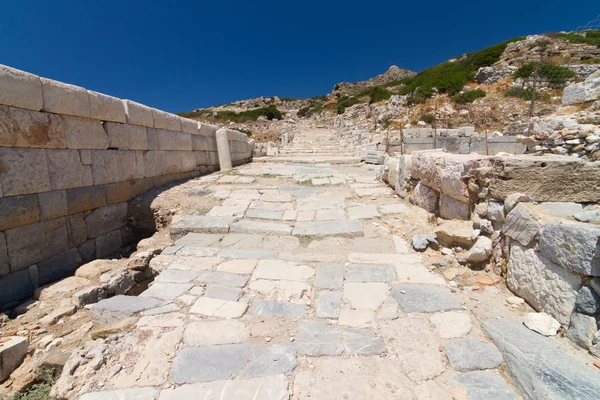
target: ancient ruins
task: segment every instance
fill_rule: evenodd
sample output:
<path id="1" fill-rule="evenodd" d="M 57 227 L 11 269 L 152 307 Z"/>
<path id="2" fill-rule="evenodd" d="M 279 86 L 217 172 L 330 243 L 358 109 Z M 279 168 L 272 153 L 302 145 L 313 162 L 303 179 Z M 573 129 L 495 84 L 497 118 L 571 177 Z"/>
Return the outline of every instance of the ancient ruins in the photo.
<path id="1" fill-rule="evenodd" d="M 519 135 L 488 134 L 468 126 L 437 128 L 418 123 L 387 134 L 367 130 L 360 103 L 341 115 L 301 118 L 289 114 L 268 129 L 278 129 L 277 142 L 259 141 L 234 128 L 186 118 L 0 65 L 0 383 L 0 398 L 12 399 L 17 393 L 46 390 L 46 398 L 94 400 L 244 399 L 600 399 L 600 146 L 600 72 L 588 70 L 564 88 L 562 103 L 574 111 L 536 116 Z M 478 72 L 484 81 L 501 79 L 509 66 L 500 62 Z M 399 109 L 403 100 L 395 96 L 375 108 Z M 514 44 L 505 50 L 516 59 L 523 56 L 523 44 Z M 343 84 L 336 91 L 353 91 L 353 84 Z M 394 69 L 394 76 L 414 76 Z"/>

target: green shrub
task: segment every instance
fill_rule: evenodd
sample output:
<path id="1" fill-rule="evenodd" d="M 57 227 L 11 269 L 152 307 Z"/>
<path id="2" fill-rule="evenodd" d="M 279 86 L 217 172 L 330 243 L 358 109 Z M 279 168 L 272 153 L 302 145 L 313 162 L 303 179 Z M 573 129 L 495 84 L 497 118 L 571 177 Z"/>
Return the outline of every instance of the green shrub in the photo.
<path id="1" fill-rule="evenodd" d="M 436 119 L 435 115 L 431 113 L 426 113 L 421 116 L 420 120 L 430 124 L 434 122 Z"/>
<path id="2" fill-rule="evenodd" d="M 360 99 L 358 97 L 354 96 L 350 97 L 345 96 L 341 98 L 340 98 L 337 103 L 337 113 L 340 114 L 344 114 L 346 107 L 350 107 L 351 106 L 360 103 Z"/>
<path id="3" fill-rule="evenodd" d="M 325 94 L 325 95 L 314 96 L 311 100 L 316 101 L 327 101 L 328 97 L 329 96 Z"/>
<path id="4" fill-rule="evenodd" d="M 527 78 L 531 76 L 535 70 L 537 64 L 538 71 L 538 75 L 543 78 L 547 79 L 551 82 L 557 84 L 562 84 L 572 78 L 576 77 L 575 72 L 568 68 L 563 66 L 541 62 L 540 64 L 533 63 L 529 63 L 522 66 L 515 72 L 514 76 L 518 78 Z"/>
<path id="5" fill-rule="evenodd" d="M 508 97 L 513 97 L 520 98 L 524 100 L 533 100 L 533 91 L 529 89 L 516 88 L 512 88 L 504 92 L 504 95 Z M 537 92 L 536 95 L 536 100 L 549 100 L 549 96 L 546 94 Z"/>
<path id="6" fill-rule="evenodd" d="M 265 116 L 268 120 L 278 119 L 282 119 L 283 115 L 275 106 L 269 106 L 267 107 L 259 108 L 238 113 L 229 110 L 213 112 L 209 110 L 205 110 L 190 112 L 183 112 L 177 113 L 177 115 L 188 118 L 201 117 L 213 117 L 216 113 L 216 119 L 217 119 L 235 122 L 239 122 L 256 121 L 261 116 Z"/>
<path id="7" fill-rule="evenodd" d="M 477 89 L 471 90 L 454 96 L 453 99 L 456 103 L 461 104 L 473 103 L 476 99 L 485 97 L 486 96 L 486 92 L 481 89 Z"/>
<path id="8" fill-rule="evenodd" d="M 308 106 L 301 108 L 298 112 L 298 117 L 308 117 L 312 115 L 321 111 L 323 107 L 323 103 L 313 103 Z"/>
<path id="9" fill-rule="evenodd" d="M 585 59 L 580 62 L 583 64 L 600 64 L 600 58 L 588 58 L 590 59 Z"/>
<path id="10" fill-rule="evenodd" d="M 370 97 L 369 104 L 371 104 L 389 99 L 392 95 L 393 93 L 383 88 L 379 87 L 373 87 L 366 91 Z"/>
<path id="11" fill-rule="evenodd" d="M 562 38 L 572 43 L 580 43 L 585 44 L 594 45 L 600 48 L 600 30 L 587 30 L 585 31 L 566 33 L 559 34 L 558 37 Z"/>

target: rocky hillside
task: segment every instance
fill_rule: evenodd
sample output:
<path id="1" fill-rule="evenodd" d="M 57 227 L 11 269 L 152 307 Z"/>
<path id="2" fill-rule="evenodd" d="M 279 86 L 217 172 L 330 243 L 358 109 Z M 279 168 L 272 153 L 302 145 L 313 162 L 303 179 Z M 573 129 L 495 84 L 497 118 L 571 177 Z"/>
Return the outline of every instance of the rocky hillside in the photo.
<path id="1" fill-rule="evenodd" d="M 342 82 L 335 85 L 332 94 L 337 97 L 348 96 L 352 96 L 364 91 L 373 87 L 387 85 L 391 83 L 398 82 L 406 78 L 414 77 L 416 73 L 412 71 L 400 68 L 394 65 L 392 65 L 387 71 L 366 81 L 353 82 L 351 83 Z"/>

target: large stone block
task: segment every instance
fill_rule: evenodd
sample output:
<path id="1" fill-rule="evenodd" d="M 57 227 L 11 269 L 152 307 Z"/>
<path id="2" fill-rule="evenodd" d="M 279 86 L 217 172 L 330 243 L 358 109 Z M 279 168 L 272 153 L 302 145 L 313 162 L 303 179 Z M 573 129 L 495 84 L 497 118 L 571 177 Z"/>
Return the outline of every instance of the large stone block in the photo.
<path id="1" fill-rule="evenodd" d="M 167 130 L 159 129 L 158 132 L 158 142 L 160 150 L 192 150 L 192 139 L 190 134 Z"/>
<path id="2" fill-rule="evenodd" d="M 142 104 L 129 100 L 122 100 L 125 110 L 126 116 L 126 121 L 128 124 L 139 125 L 151 128 L 154 127 L 154 119 L 153 115 L 152 108 L 146 106 Z"/>
<path id="3" fill-rule="evenodd" d="M 31 279 L 29 271 L 27 269 L 23 269 L 0 278 L 0 305 L 5 305 L 12 302 L 25 299 L 31 296 L 36 288 Z"/>
<path id="4" fill-rule="evenodd" d="M 149 151 L 144 153 L 144 158 L 146 173 L 146 177 L 154 177 L 164 175 L 167 173 L 166 160 L 165 151 Z"/>
<path id="5" fill-rule="evenodd" d="M 571 105 L 589 102 L 600 99 L 600 71 L 597 71 L 586 78 L 584 82 L 571 84 L 565 88 L 563 92 L 562 103 L 566 105 Z"/>
<path id="6" fill-rule="evenodd" d="M 192 135 L 192 150 L 197 151 L 207 151 L 208 149 L 208 141 L 206 137 L 204 136 L 196 135 Z"/>
<path id="7" fill-rule="evenodd" d="M 202 123 L 198 122 L 198 133 L 203 136 L 211 137 L 215 137 L 216 133 L 216 132 L 219 128 L 217 126 L 205 123 Z"/>
<path id="8" fill-rule="evenodd" d="M 40 219 L 43 221 L 66 216 L 68 213 L 66 190 L 58 190 L 56 191 L 46 192 L 38 194 L 38 199 L 40 214 Z"/>
<path id="9" fill-rule="evenodd" d="M 194 151 L 194 153 L 196 157 L 196 162 L 198 166 L 204 166 L 208 165 L 209 160 L 208 157 L 208 153 L 205 151 Z"/>
<path id="10" fill-rule="evenodd" d="M 209 161 L 209 165 L 212 166 L 218 167 L 219 165 L 218 153 L 215 151 L 209 151 L 208 153 Z"/>
<path id="11" fill-rule="evenodd" d="M 216 139 L 216 137 L 208 137 L 207 140 L 208 151 L 215 152 L 219 151 L 218 150 Z"/>
<path id="12" fill-rule="evenodd" d="M 429 212 L 437 215 L 438 211 L 439 198 L 440 194 L 436 190 L 432 189 L 421 182 L 419 182 L 416 186 L 413 192 L 412 197 L 412 201 L 418 206 L 424 209 Z"/>
<path id="13" fill-rule="evenodd" d="M 0 65 L 0 104 L 28 109 L 38 111 L 43 107 L 42 85 L 41 80 L 38 76 L 22 71 L 4 65 Z"/>
<path id="14" fill-rule="evenodd" d="M 126 121 L 125 107 L 123 103 L 120 99 L 104 94 L 92 91 L 88 91 L 90 103 L 90 116 L 92 119 L 96 119 L 104 121 L 111 121 L 125 123 Z"/>
<path id="15" fill-rule="evenodd" d="M 471 209 L 470 204 L 459 200 L 457 200 L 442 193 L 440 197 L 440 209 L 439 213 L 441 218 L 448 219 L 453 219 L 470 220 L 470 211 Z"/>
<path id="16" fill-rule="evenodd" d="M 148 150 L 159 150 L 158 133 L 158 129 L 151 128 L 147 128 L 147 136 Z"/>
<path id="17" fill-rule="evenodd" d="M 80 188 L 70 189 L 66 191 L 67 195 L 68 214 L 73 214 L 90 210 L 107 205 L 104 186 L 90 186 Z"/>
<path id="18" fill-rule="evenodd" d="M 133 185 L 133 181 L 124 181 L 105 185 L 106 193 L 106 198 L 107 204 L 112 204 L 129 201 L 132 198 L 131 189 Z"/>
<path id="19" fill-rule="evenodd" d="M 67 277 L 73 275 L 78 267 L 81 263 L 81 259 L 76 249 L 70 249 L 59 254 L 42 261 L 37 264 L 39 284 L 41 286 L 54 282 Z"/>
<path id="20" fill-rule="evenodd" d="M 52 150 L 47 150 L 46 154 L 48 162 L 48 173 L 52 190 L 68 189 L 77 187 L 90 186 L 93 184 L 92 173 L 92 168 L 88 165 L 82 165 L 80 155 L 78 150 L 68 150 L 54 149 Z"/>
<path id="21" fill-rule="evenodd" d="M 0 231 L 15 227 L 31 224 L 40 221 L 40 212 L 36 195 L 26 195 L 24 196 L 15 196 L 3 198 L 0 198 Z"/>
<path id="22" fill-rule="evenodd" d="M 198 122 L 194 120 L 186 118 L 180 117 L 179 117 L 181 125 L 181 132 L 197 135 L 198 133 Z"/>
<path id="23" fill-rule="evenodd" d="M 145 177 L 145 167 L 144 158 L 142 152 L 130 151 L 118 151 L 117 154 L 118 167 L 120 172 L 119 179 L 117 180 L 123 181 L 136 179 L 140 179 Z"/>
<path id="24" fill-rule="evenodd" d="M 17 108 L 12 107 L 0 106 L 0 119 L 2 122 L 0 125 L 0 146 L 7 147 L 22 147 L 26 148 L 30 147 L 43 148 L 62 148 L 66 147 L 65 129 L 63 121 L 61 117 L 57 115 Z"/>
<path id="25" fill-rule="evenodd" d="M 92 153 L 92 169 L 93 181 L 95 185 L 100 185 L 108 183 L 112 183 L 120 181 L 121 173 L 118 162 L 118 150 L 94 150 Z"/>
<path id="26" fill-rule="evenodd" d="M 181 132 L 181 123 L 180 119 L 177 115 L 173 114 L 160 110 L 156 109 L 152 109 L 153 116 L 154 120 L 154 127 L 158 129 L 164 129 L 174 131 Z"/>
<path id="27" fill-rule="evenodd" d="M 181 154 L 186 152 L 174 151 L 165 151 L 165 165 L 167 174 L 172 174 L 184 172 L 183 166 L 181 158 Z"/>
<path id="28" fill-rule="evenodd" d="M 589 276 L 600 276 L 600 228 L 578 223 L 555 223 L 544 225 L 540 232 L 539 245 L 542 254 L 556 264 L 567 270 Z"/>
<path id="29" fill-rule="evenodd" d="M 28 350 L 29 342 L 27 338 L 13 336 L 15 337 L 8 337 L 0 343 L 0 381 L 3 381 L 9 378 L 10 374 L 20 366 Z"/>
<path id="30" fill-rule="evenodd" d="M 67 148 L 72 149 L 107 149 L 109 144 L 108 137 L 103 129 L 102 122 L 97 120 L 67 116 L 63 116 L 65 128 L 66 142 Z"/>
<path id="31" fill-rule="evenodd" d="M 5 236 L 3 232 L 0 232 L 0 277 L 7 275 L 10 271 L 10 267 L 7 249 Z M 1 298 L 0 300 L 0 304 L 2 304 Z"/>
<path id="32" fill-rule="evenodd" d="M 589 162 L 569 156 L 533 156 L 522 155 L 506 157 L 490 157 L 491 168 L 482 168 L 477 174 L 479 181 L 489 181 L 488 187 L 490 195 L 494 198 L 503 200 L 512 193 L 522 193 L 528 195 L 533 201 L 570 202 L 600 202 L 600 162 Z"/>
<path id="33" fill-rule="evenodd" d="M 575 307 L 576 293 L 581 287 L 581 279 L 577 276 L 556 265 L 539 253 L 534 250 L 513 242 L 510 251 L 507 275 L 507 285 L 510 290 L 527 301 L 534 309 L 548 313 L 565 326 L 569 325 L 570 317 Z"/>
<path id="34" fill-rule="evenodd" d="M 123 245 L 121 232 L 120 230 L 116 230 L 95 238 L 96 252 L 96 257 L 100 258 L 104 258 L 109 256 L 119 249 Z"/>
<path id="35" fill-rule="evenodd" d="M 4 196 L 10 196 L 42 192 L 51 190 L 46 159 L 45 150 L 41 149 L 0 148 L 0 178 L 2 182 L 2 191 Z"/>
<path id="36" fill-rule="evenodd" d="M 94 210 L 84 218 L 85 219 L 88 235 L 90 238 L 94 238 L 106 233 L 117 230 L 126 225 L 127 219 L 127 203 L 114 204 L 110 205 Z"/>
<path id="37" fill-rule="evenodd" d="M 67 226 L 68 244 L 69 248 L 75 247 L 85 242 L 88 237 L 84 214 L 82 213 L 77 213 L 67 217 Z"/>
<path id="38" fill-rule="evenodd" d="M 538 235 L 540 230 L 543 225 L 557 220 L 541 211 L 537 206 L 531 203 L 519 203 L 507 216 L 504 224 L 502 230 L 505 235 L 517 241 L 525 246 L 529 246 L 533 244 Z"/>
<path id="39" fill-rule="evenodd" d="M 148 141 L 146 128 L 142 126 L 109 122 L 107 122 L 103 125 L 109 140 L 109 147 L 128 150 L 148 150 Z"/>
<path id="40" fill-rule="evenodd" d="M 20 227 L 10 229 L 5 232 L 9 257 L 11 268 L 14 271 L 26 268 L 33 264 L 46 259 L 67 250 L 67 231 L 65 218 L 59 218 L 41 222 Z"/>
<path id="41" fill-rule="evenodd" d="M 42 83 L 43 101 L 43 106 L 42 110 L 54 113 L 88 118 L 91 116 L 90 107 L 90 100 L 88 91 L 81 87 L 45 78 L 41 78 Z"/>

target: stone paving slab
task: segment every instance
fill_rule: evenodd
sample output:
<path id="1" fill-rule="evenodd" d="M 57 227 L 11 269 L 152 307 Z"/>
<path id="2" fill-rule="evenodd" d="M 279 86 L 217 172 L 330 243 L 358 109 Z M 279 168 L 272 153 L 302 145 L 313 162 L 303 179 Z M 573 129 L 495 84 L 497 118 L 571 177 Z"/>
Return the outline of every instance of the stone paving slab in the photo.
<path id="1" fill-rule="evenodd" d="M 343 294 L 343 298 L 352 305 L 355 309 L 362 309 L 377 310 L 388 296 L 388 285 L 384 283 L 370 283 L 346 282 L 344 285 Z"/>
<path id="2" fill-rule="evenodd" d="M 338 327 L 315 321 L 309 320 L 302 320 L 299 324 L 299 330 L 297 344 L 298 353 L 304 355 L 313 356 L 336 355 L 341 355 L 344 350 L 342 342 L 342 330 Z"/>
<path id="3" fill-rule="evenodd" d="M 462 372 L 468 372 L 478 370 L 493 369 L 498 367 L 502 361 L 502 357 L 499 351 L 493 346 L 471 338 L 464 338 L 450 342 L 445 345 L 446 354 L 452 367 L 457 371 Z"/>
<path id="4" fill-rule="evenodd" d="M 239 374 L 237 378 L 245 379 L 248 378 L 253 378 L 270 375 L 274 375 L 283 373 L 288 374 L 296 367 L 296 344 L 274 344 L 268 346 L 256 345 L 252 346 L 252 351 L 251 360 Z"/>
<path id="5" fill-rule="evenodd" d="M 231 345 L 226 345 L 203 347 L 192 347 L 181 350 L 174 359 L 171 374 L 172 379 L 178 384 L 215 381 L 216 380 L 229 379 L 239 372 L 245 366 L 249 359 L 251 354 L 251 346 L 247 344 L 235 344 Z"/>
<path id="6" fill-rule="evenodd" d="M 242 249 L 226 248 L 221 250 L 218 254 L 219 257 L 235 259 L 277 259 L 277 252 L 270 250 L 252 250 Z"/>
<path id="7" fill-rule="evenodd" d="M 149 297 L 139 297 L 120 295 L 118 295 L 107 299 L 101 300 L 97 303 L 87 306 L 91 313 L 94 319 L 98 320 L 105 324 L 120 320 L 139 312 L 161 305 L 161 301 L 155 298 Z"/>
<path id="8" fill-rule="evenodd" d="M 273 211 L 258 209 L 248 209 L 244 215 L 248 218 L 262 219 L 273 220 L 281 220 L 283 217 L 283 211 Z"/>
<path id="9" fill-rule="evenodd" d="M 402 284 L 393 286 L 391 291 L 392 295 L 398 302 L 403 310 L 410 313 L 429 313 L 443 311 L 462 309 L 461 302 L 449 289 L 441 287 L 422 285 Z"/>
<path id="10" fill-rule="evenodd" d="M 456 376 L 453 381 L 455 385 L 466 389 L 467 395 L 466 399 L 473 400 L 487 400 L 491 399 L 500 400 L 518 400 L 520 398 L 502 377 L 492 372 L 472 372 Z M 543 398 L 535 396 L 531 399 Z"/>
<path id="11" fill-rule="evenodd" d="M 155 279 L 155 282 L 174 283 L 188 283 L 194 280 L 199 274 L 198 272 L 189 271 L 171 270 L 162 271 Z"/>
<path id="12" fill-rule="evenodd" d="M 376 206 L 372 204 L 359 204 L 361 205 L 356 205 L 348 208 L 348 212 L 349 218 L 355 220 L 366 219 L 370 219 L 375 218 L 381 216 L 377 210 Z"/>
<path id="13" fill-rule="evenodd" d="M 224 235 L 220 234 L 193 233 L 192 233 L 190 233 L 176 240 L 175 243 L 177 245 L 191 245 L 201 247 L 212 247 L 223 239 Z M 160 254 L 164 254 L 164 252 Z"/>
<path id="14" fill-rule="evenodd" d="M 170 237 L 175 240 L 184 236 L 189 233 L 228 233 L 231 225 L 239 219 L 236 217 L 229 217 L 223 216 L 219 217 L 213 216 L 201 216 L 187 215 L 170 227 Z"/>
<path id="15" fill-rule="evenodd" d="M 186 328 L 184 332 L 184 342 L 186 346 L 195 347 L 242 343 L 247 341 L 249 337 L 248 331 L 244 324 L 237 320 L 220 320 L 216 321 L 201 321 L 191 322 Z"/>
<path id="16" fill-rule="evenodd" d="M 360 221 L 350 220 L 344 221 L 334 221 L 312 222 L 297 222 L 293 230 L 292 235 L 297 236 L 314 236 L 321 237 L 332 236 L 347 237 L 351 238 L 364 236 L 362 224 Z"/>
<path id="17" fill-rule="evenodd" d="M 189 312 L 193 314 L 198 314 L 226 318 L 234 318 L 241 317 L 246 311 L 248 306 L 247 303 L 217 299 L 206 297 L 200 297 L 191 308 Z"/>
<path id="18" fill-rule="evenodd" d="M 101 392 L 87 393 L 80 397 L 80 400 L 152 400 L 156 399 L 160 392 L 156 389 L 151 387 L 143 387 L 141 388 L 133 388 Z"/>
<path id="19" fill-rule="evenodd" d="M 231 225 L 230 231 L 234 233 L 263 234 L 261 235 L 289 235 L 292 231 L 292 227 L 281 223 L 264 222 L 245 220 L 240 221 L 232 224 Z"/>
<path id="20" fill-rule="evenodd" d="M 248 275 L 252 273 L 258 262 L 258 259 L 232 259 L 222 263 L 217 266 L 217 271 L 226 272 L 236 274 Z"/>
<path id="21" fill-rule="evenodd" d="M 225 286 L 244 287 L 248 281 L 249 277 L 244 275 L 239 275 L 225 272 L 213 271 L 206 271 L 200 273 L 195 280 L 199 282 L 210 283 L 217 284 Z"/>
<path id="22" fill-rule="evenodd" d="M 304 305 L 285 302 L 279 302 L 262 300 L 254 299 L 250 307 L 249 313 L 257 316 L 270 317 L 300 317 L 304 315 L 306 310 Z"/>
<path id="23" fill-rule="evenodd" d="M 296 263 L 276 260 L 260 260 L 252 275 L 252 279 L 283 280 L 306 282 L 315 274 L 314 269 L 305 265 L 297 265 Z"/>
<path id="24" fill-rule="evenodd" d="M 340 313 L 341 303 L 341 293 L 332 291 L 322 291 L 317 294 L 315 305 L 316 305 L 316 316 L 319 318 L 338 318 Z"/>
<path id="25" fill-rule="evenodd" d="M 178 297 L 190 290 L 194 285 L 187 283 L 172 283 L 154 282 L 149 288 L 140 295 L 142 297 L 153 297 L 158 299 L 167 300 L 173 300 Z"/>
<path id="26" fill-rule="evenodd" d="M 446 284 L 444 278 L 430 271 L 425 267 L 421 265 L 411 264 L 396 264 L 397 278 L 397 282 L 421 284 L 442 285 Z"/>
<path id="27" fill-rule="evenodd" d="M 345 328 L 343 330 L 343 339 L 345 354 L 349 356 L 354 356 L 358 355 L 363 356 L 377 355 L 385 352 L 385 347 L 383 339 L 372 334 L 367 334 L 355 329 Z"/>
<path id="28" fill-rule="evenodd" d="M 243 294 L 243 290 L 241 288 L 216 284 L 212 284 L 207 287 L 205 292 L 205 296 L 218 299 L 236 301 L 240 299 Z"/>
<path id="29" fill-rule="evenodd" d="M 318 288 L 327 289 L 341 289 L 343 284 L 344 276 L 344 265 L 340 264 L 319 264 L 316 269 L 316 277 L 314 282 L 314 286 Z"/>
<path id="30" fill-rule="evenodd" d="M 219 252 L 219 248 L 211 248 L 203 247 L 188 245 L 183 245 L 181 249 L 180 249 L 175 253 L 179 256 L 198 257 L 210 257 L 214 256 Z"/>
<path id="31" fill-rule="evenodd" d="M 396 270 L 394 266 L 388 265 L 370 265 L 352 264 L 347 267 L 346 277 L 346 281 L 351 282 L 391 282 L 396 280 Z"/>
<path id="32" fill-rule="evenodd" d="M 224 380 L 205 383 L 184 385 L 175 389 L 167 389 L 162 391 L 160 395 L 159 400 L 253 400 L 289 400 L 288 386 L 288 382 L 284 375 L 273 375 L 252 379 Z"/>
<path id="33" fill-rule="evenodd" d="M 248 206 L 238 205 L 236 206 L 216 206 L 211 209 L 207 214 L 207 216 L 224 217 L 230 216 L 237 217 L 242 217 Z"/>

